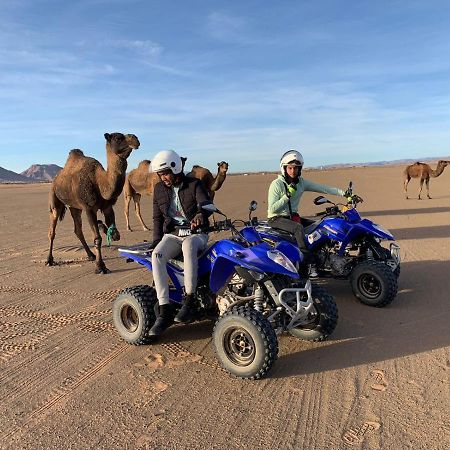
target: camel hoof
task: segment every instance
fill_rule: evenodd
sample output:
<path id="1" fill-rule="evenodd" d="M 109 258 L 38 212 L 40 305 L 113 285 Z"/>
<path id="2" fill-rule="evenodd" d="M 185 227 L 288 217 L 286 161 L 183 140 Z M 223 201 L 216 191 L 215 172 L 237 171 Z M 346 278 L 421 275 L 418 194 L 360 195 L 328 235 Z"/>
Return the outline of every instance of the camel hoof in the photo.
<path id="1" fill-rule="evenodd" d="M 96 258 L 97 257 L 93 254 L 91 254 L 87 256 L 89 261 L 94 261 Z"/>
<path id="2" fill-rule="evenodd" d="M 97 267 L 95 271 L 96 274 L 107 274 L 112 272 L 107 268 L 105 267 L 107 266 L 102 266 L 104 267 Z"/>
<path id="3" fill-rule="evenodd" d="M 150 229 L 146 227 L 145 226 L 143 230 L 146 231 L 150 231 Z"/>
<path id="4" fill-rule="evenodd" d="M 58 265 L 57 264 L 52 258 L 51 260 L 47 260 L 45 264 L 45 265 L 49 267 L 54 266 Z"/>

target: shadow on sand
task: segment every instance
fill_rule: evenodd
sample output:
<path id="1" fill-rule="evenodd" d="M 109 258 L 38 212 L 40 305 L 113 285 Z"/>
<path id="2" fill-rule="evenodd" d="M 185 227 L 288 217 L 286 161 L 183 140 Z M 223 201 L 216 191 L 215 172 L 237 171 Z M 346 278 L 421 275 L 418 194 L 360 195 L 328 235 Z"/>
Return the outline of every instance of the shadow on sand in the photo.
<path id="1" fill-rule="evenodd" d="M 424 208 L 404 209 L 390 210 L 368 211 L 362 211 L 361 213 L 363 217 L 372 216 L 390 216 L 418 214 L 428 214 L 443 213 L 450 212 L 450 207 L 432 207 L 430 208 Z"/>
<path id="2" fill-rule="evenodd" d="M 421 239 L 432 238 L 430 239 L 439 238 L 446 238 L 450 237 L 450 225 L 442 225 L 438 226 L 431 226 L 411 228 L 404 228 L 390 229 L 390 232 L 395 236 L 396 240 L 409 239 Z"/>

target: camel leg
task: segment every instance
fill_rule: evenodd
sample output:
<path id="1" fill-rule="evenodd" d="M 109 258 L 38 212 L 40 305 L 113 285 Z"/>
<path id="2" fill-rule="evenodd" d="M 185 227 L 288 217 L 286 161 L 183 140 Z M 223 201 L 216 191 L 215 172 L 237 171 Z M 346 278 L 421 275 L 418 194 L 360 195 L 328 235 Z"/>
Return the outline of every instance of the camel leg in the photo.
<path id="1" fill-rule="evenodd" d="M 132 231 L 129 221 L 129 207 L 131 199 L 132 198 L 131 195 L 125 194 L 124 197 L 124 202 L 125 202 L 124 206 L 124 210 L 126 221 L 126 226 L 128 231 Z"/>
<path id="2" fill-rule="evenodd" d="M 85 210 L 94 236 L 94 245 L 96 253 L 96 268 L 95 273 L 99 274 L 100 272 L 105 274 L 110 273 L 110 270 L 106 268 L 105 264 L 102 258 L 101 251 L 102 238 L 101 237 L 97 220 L 97 215 L 95 211 L 89 210 Z"/>
<path id="3" fill-rule="evenodd" d="M 430 180 L 429 178 L 425 180 L 426 187 L 427 191 L 427 195 L 428 199 L 431 199 L 429 192 L 429 184 Z"/>
<path id="4" fill-rule="evenodd" d="M 133 199 L 135 204 L 135 211 L 136 215 L 142 226 L 144 231 L 149 231 L 148 227 L 145 224 L 143 220 L 141 215 L 140 202 L 141 198 L 141 194 L 136 193 L 133 195 Z"/>
<path id="5" fill-rule="evenodd" d="M 404 185 L 404 191 L 406 198 L 407 199 L 408 199 L 407 188 L 409 183 L 411 179 L 411 177 L 407 176 L 406 178 L 405 176 Z"/>
<path id="6" fill-rule="evenodd" d="M 420 179 L 420 186 L 418 198 L 420 201 L 421 197 L 421 194 L 424 182 L 424 179 Z"/>
<path id="7" fill-rule="evenodd" d="M 82 220 L 81 218 L 82 210 L 70 207 L 69 208 L 70 212 L 72 216 L 74 224 L 74 232 L 80 241 L 87 255 L 89 261 L 95 260 L 95 254 L 91 250 L 86 242 L 82 229 Z"/>
<path id="8" fill-rule="evenodd" d="M 52 190 L 49 197 L 50 220 L 50 224 L 48 234 L 50 245 L 49 251 L 46 263 L 47 266 L 53 266 L 57 264 L 54 262 L 53 253 L 53 246 L 56 233 L 56 229 L 58 218 L 61 220 L 63 219 L 65 210 L 65 206 L 56 196 Z"/>

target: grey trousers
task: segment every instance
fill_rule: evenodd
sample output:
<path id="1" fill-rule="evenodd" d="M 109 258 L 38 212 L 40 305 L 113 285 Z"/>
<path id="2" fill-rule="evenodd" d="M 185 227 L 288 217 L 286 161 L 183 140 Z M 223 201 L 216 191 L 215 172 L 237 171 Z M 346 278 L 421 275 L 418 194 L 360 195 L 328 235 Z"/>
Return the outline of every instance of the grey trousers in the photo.
<path id="1" fill-rule="evenodd" d="M 198 264 L 197 252 L 206 248 L 208 239 L 208 234 L 196 234 L 185 237 L 180 237 L 169 234 L 165 234 L 162 240 L 155 248 L 152 253 L 153 278 L 155 285 L 158 301 L 160 305 L 169 304 L 169 282 L 167 269 L 166 265 L 169 260 L 175 257 L 182 251 L 184 262 L 184 285 L 186 294 L 194 294 L 197 286 Z"/>

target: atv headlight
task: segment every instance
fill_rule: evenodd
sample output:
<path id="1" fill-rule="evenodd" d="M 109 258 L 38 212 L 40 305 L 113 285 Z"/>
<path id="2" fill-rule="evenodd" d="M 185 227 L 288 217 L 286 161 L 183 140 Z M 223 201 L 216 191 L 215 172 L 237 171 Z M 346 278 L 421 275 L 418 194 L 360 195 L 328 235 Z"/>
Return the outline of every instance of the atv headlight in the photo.
<path id="1" fill-rule="evenodd" d="M 280 265 L 287 270 L 292 272 L 297 273 L 297 271 L 293 263 L 281 252 L 277 250 L 268 250 L 267 252 L 267 256 L 276 263 Z"/>

